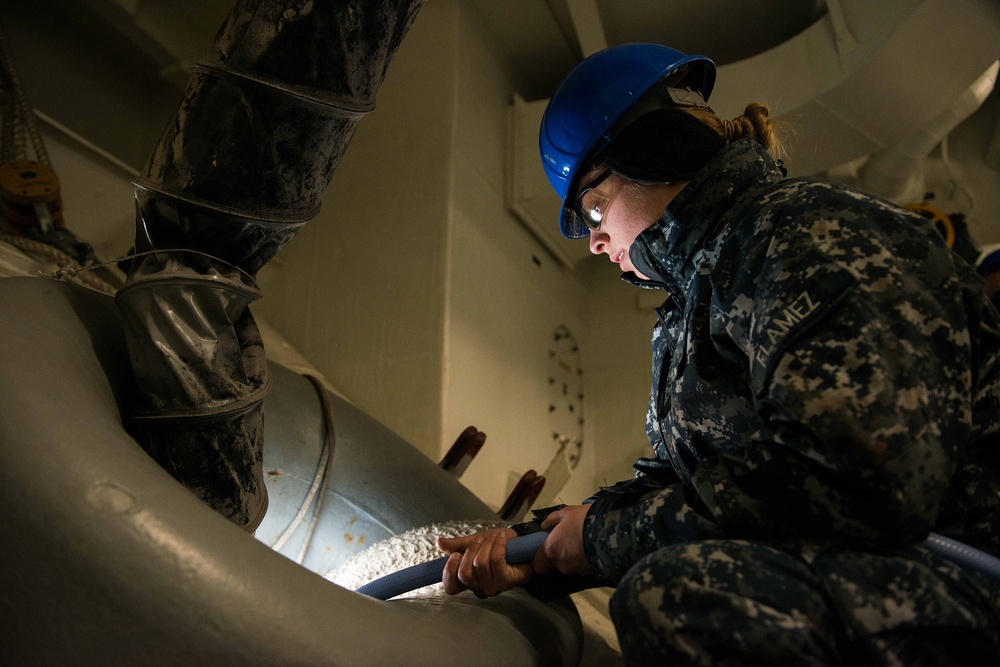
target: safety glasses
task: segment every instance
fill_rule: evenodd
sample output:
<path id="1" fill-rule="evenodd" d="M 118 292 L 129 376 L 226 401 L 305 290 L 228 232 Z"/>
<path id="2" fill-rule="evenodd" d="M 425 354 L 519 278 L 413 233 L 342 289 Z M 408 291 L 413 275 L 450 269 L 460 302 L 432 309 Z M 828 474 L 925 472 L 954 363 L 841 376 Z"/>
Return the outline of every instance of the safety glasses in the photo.
<path id="1" fill-rule="evenodd" d="M 574 227 L 579 229 L 581 224 L 590 230 L 599 230 L 613 195 L 603 193 L 598 191 L 599 186 L 613 173 L 611 169 L 606 168 L 580 190 L 571 211 L 577 219 Z"/>

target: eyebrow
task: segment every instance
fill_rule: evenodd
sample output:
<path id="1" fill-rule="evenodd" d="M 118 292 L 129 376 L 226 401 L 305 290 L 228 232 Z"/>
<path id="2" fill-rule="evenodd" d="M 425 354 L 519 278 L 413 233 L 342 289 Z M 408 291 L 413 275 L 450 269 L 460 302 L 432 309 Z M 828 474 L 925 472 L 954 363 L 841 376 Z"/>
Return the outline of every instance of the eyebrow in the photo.
<path id="1" fill-rule="evenodd" d="M 580 178 L 578 181 L 580 185 L 574 190 L 573 201 L 579 200 L 585 190 L 594 188 L 601 183 L 594 183 L 602 174 L 607 174 L 599 182 L 605 181 L 613 172 L 605 163 L 592 168 L 585 172 L 587 178 Z"/>

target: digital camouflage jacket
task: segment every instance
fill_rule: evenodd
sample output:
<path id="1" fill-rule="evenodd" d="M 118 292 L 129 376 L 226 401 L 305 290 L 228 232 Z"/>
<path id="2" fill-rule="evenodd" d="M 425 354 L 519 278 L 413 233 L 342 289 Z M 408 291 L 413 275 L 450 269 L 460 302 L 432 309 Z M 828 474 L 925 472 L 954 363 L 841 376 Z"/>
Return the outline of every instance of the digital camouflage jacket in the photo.
<path id="1" fill-rule="evenodd" d="M 602 582 L 613 584 L 641 557 L 669 544 L 715 538 L 739 538 L 824 545 L 861 543 L 889 549 L 922 540 L 932 530 L 1000 555 L 1000 323 L 974 270 L 950 251 L 933 225 L 920 216 L 841 184 L 812 179 L 784 179 L 783 171 L 753 138 L 728 145 L 669 204 L 662 219 L 638 237 L 629 255 L 647 282 L 630 273 L 623 277 L 639 286 L 667 292 L 653 334 L 653 383 L 646 427 L 655 457 L 636 462 L 636 477 L 596 493 L 584 527 L 584 547 L 593 572 Z"/>

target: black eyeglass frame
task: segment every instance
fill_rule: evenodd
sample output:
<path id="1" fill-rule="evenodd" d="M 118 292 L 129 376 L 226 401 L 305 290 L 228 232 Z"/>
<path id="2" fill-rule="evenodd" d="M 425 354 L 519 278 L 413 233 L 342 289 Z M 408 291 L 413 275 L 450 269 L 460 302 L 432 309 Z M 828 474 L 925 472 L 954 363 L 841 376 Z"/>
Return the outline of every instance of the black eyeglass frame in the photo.
<path id="1" fill-rule="evenodd" d="M 583 199 L 586 194 L 598 187 L 614 173 L 610 167 L 606 167 L 585 186 L 575 198 L 573 209 L 574 214 L 581 220 L 588 229 L 595 231 L 599 230 L 603 221 L 604 213 L 602 211 L 601 220 L 594 221 L 590 214 L 582 210 Z M 610 203 L 610 196 L 607 201 Z"/>

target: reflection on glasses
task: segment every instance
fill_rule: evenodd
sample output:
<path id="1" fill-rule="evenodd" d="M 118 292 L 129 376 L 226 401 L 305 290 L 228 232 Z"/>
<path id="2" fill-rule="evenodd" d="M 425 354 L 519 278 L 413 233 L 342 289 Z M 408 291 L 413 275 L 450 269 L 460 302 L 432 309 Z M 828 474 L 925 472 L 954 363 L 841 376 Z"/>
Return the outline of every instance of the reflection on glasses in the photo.
<path id="1" fill-rule="evenodd" d="M 611 200 L 611 196 L 600 193 L 595 190 L 614 172 L 606 168 L 582 189 L 576 199 L 574 209 L 576 214 L 588 228 L 595 231 L 599 230 L 602 222 Z"/>

